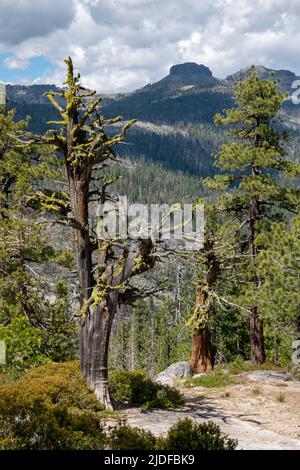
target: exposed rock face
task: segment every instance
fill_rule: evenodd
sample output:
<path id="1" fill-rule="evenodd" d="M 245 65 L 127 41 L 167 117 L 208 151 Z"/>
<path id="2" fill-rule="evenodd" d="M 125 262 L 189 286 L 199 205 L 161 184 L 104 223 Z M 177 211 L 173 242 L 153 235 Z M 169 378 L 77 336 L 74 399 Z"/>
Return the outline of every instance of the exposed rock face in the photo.
<path id="1" fill-rule="evenodd" d="M 265 370 L 263 371 L 256 371 L 248 375 L 248 379 L 253 380 L 264 380 L 271 379 L 287 381 L 293 380 L 290 374 L 288 373 L 279 372 L 272 370 Z"/>
<path id="2" fill-rule="evenodd" d="M 212 73 L 209 68 L 201 64 L 200 65 L 195 63 L 189 62 L 181 64 L 175 65 L 173 65 L 170 69 L 170 75 L 205 75 L 211 77 L 212 77 Z"/>
<path id="3" fill-rule="evenodd" d="M 172 93 L 177 90 L 177 91 L 185 87 L 185 92 L 193 87 L 206 88 L 213 88 L 220 85 L 224 86 L 224 82 L 214 78 L 210 69 L 204 65 L 191 62 L 186 63 L 173 65 L 170 69 L 169 74 L 165 77 L 152 85 L 148 85 L 140 90 L 143 92 L 151 91 L 152 92 L 157 91 L 161 93 Z"/>
<path id="4" fill-rule="evenodd" d="M 161 372 L 155 377 L 154 376 L 154 381 L 158 382 L 164 385 L 168 385 L 173 386 L 176 379 L 177 378 L 187 378 L 192 376 L 193 374 L 190 363 L 188 362 L 178 362 L 169 366 L 168 368 Z"/>

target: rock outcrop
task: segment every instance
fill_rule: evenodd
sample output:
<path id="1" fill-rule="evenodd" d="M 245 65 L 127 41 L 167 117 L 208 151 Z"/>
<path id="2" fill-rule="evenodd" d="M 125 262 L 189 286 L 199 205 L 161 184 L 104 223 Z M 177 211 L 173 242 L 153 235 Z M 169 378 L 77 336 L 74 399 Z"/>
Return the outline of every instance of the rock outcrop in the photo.
<path id="1" fill-rule="evenodd" d="M 161 384 L 173 386 L 176 379 L 179 378 L 187 378 L 192 376 L 193 374 L 190 363 L 188 362 L 176 362 L 161 372 L 156 376 L 154 377 L 154 381 L 161 383 Z"/>

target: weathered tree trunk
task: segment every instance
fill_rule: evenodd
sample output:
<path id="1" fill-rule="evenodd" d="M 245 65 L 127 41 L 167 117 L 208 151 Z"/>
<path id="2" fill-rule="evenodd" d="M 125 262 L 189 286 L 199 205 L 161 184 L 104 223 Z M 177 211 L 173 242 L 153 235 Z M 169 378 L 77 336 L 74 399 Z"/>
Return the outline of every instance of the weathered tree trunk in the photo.
<path id="1" fill-rule="evenodd" d="M 251 356 L 251 360 L 254 365 L 258 365 L 262 364 L 265 360 L 264 338 L 263 333 L 263 326 L 259 316 L 258 308 L 254 306 L 251 310 L 250 321 L 250 328 Z"/>
<path id="2" fill-rule="evenodd" d="M 81 300 L 89 298 L 94 282 L 92 272 L 92 246 L 90 238 L 89 227 L 88 195 L 89 187 L 89 180 L 90 176 L 89 174 L 82 180 L 78 180 L 71 178 L 69 183 L 70 187 L 70 195 L 73 215 L 76 220 L 77 227 L 75 231 L 75 244 L 79 281 L 81 289 Z"/>
<path id="3" fill-rule="evenodd" d="M 89 366 L 90 370 L 88 374 L 89 378 L 89 385 L 95 393 L 100 402 L 104 404 L 107 409 L 113 409 L 113 403 L 109 393 L 108 382 L 108 353 L 110 336 L 112 324 L 116 309 L 115 299 L 109 299 L 107 306 L 99 305 L 91 314 L 88 336 Z"/>
<path id="4" fill-rule="evenodd" d="M 204 372 L 208 372 L 213 370 L 213 357 L 211 344 L 210 339 L 210 334 L 208 324 L 201 328 L 197 328 L 193 330 L 192 339 L 192 347 L 191 364 L 192 370 L 196 373 Z M 207 293 L 201 288 L 197 291 L 196 303 L 196 307 L 204 308 L 207 298 Z"/>
<path id="5" fill-rule="evenodd" d="M 208 290 L 212 288 L 214 285 L 218 276 L 219 270 L 219 263 L 214 248 L 214 240 L 208 237 L 204 243 L 203 249 L 206 259 L 207 274 L 206 275 L 205 284 L 199 286 L 196 295 L 196 308 L 200 308 L 200 310 L 206 311 L 206 317 L 204 326 L 201 328 L 195 328 L 192 335 L 192 349 L 191 364 L 192 370 L 196 373 L 213 371 L 214 359 L 210 338 L 209 323 L 209 315 L 211 312 L 209 307 L 205 308 L 208 298 Z"/>
<path id="6" fill-rule="evenodd" d="M 75 220 L 75 245 L 80 292 L 79 296 L 81 309 L 80 328 L 80 360 L 81 374 L 95 393 L 97 397 L 108 409 L 112 409 L 113 405 L 108 388 L 108 357 L 109 343 L 112 324 L 119 302 L 119 293 L 118 289 L 105 292 L 99 302 L 94 296 L 95 283 L 93 271 L 93 246 L 91 242 L 89 224 L 89 189 L 91 177 L 91 168 L 87 165 L 79 178 L 72 167 L 68 167 L 68 172 L 72 214 Z M 114 276 L 111 270 L 107 270 L 105 282 L 112 287 L 121 284 L 131 272 L 136 263 L 134 257 L 127 265 L 127 274 L 125 274 L 125 267 L 121 270 L 119 275 Z M 99 250 L 97 261 L 99 265 L 107 267 L 107 250 Z M 141 256 L 147 257 L 152 250 L 152 242 L 144 243 L 140 249 Z M 154 261 L 150 260 L 149 266 Z"/>
<path id="7" fill-rule="evenodd" d="M 196 329 L 193 331 L 192 342 L 192 351 L 191 364 L 192 370 L 196 373 L 204 372 L 208 372 L 213 370 L 213 361 L 211 348 L 210 335 L 208 326 L 201 329 Z"/>
<path id="8" fill-rule="evenodd" d="M 179 263 L 178 265 L 176 279 L 176 283 L 175 302 L 175 316 L 174 320 L 176 325 L 180 323 L 181 319 L 181 299 L 182 279 L 182 265 Z"/>
<path id="9" fill-rule="evenodd" d="M 259 314 L 259 307 L 254 305 L 251 309 L 250 320 L 250 334 L 251 356 L 251 360 L 253 365 L 257 365 L 262 364 L 265 360 L 264 338 L 263 331 L 263 325 L 260 319 Z M 254 267 L 257 255 L 257 249 L 255 243 L 256 225 L 257 219 L 259 215 L 259 203 L 256 197 L 252 197 L 250 204 L 250 211 L 249 234 L 249 253 L 253 268 L 256 269 Z M 255 274 L 252 279 L 254 287 L 257 287 L 259 283 L 259 280 Z"/>
<path id="10" fill-rule="evenodd" d="M 89 298 L 94 284 L 92 265 L 92 248 L 89 231 L 89 221 L 88 200 L 89 182 L 90 174 L 85 175 L 84 179 L 77 179 L 70 167 L 68 171 L 70 194 L 70 198 L 72 209 L 72 213 L 76 222 L 75 235 L 75 246 L 79 286 L 79 300 L 81 308 Z M 90 365 L 89 342 L 90 316 L 88 311 L 85 316 L 81 316 L 79 323 L 80 329 L 79 334 L 80 366 L 81 374 L 89 383 L 91 369 Z"/>

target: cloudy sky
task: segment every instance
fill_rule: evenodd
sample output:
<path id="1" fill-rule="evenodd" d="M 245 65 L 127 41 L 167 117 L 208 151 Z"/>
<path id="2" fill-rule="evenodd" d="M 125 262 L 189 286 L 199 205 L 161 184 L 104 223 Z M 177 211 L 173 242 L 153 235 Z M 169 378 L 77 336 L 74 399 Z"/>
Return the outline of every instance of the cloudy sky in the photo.
<path id="1" fill-rule="evenodd" d="M 76 67 L 80 70 L 84 84 L 101 92 L 129 91 L 161 78 L 165 75 L 172 64 L 190 61 L 204 64 L 210 67 L 215 76 L 222 78 L 248 65 L 257 64 L 275 68 L 287 68 L 300 75 L 300 64 L 298 48 L 300 41 L 300 0 L 105 0 L 0 0 L 0 80 L 12 83 L 52 83 L 61 84 L 64 76 L 64 58 L 71 54 Z"/>

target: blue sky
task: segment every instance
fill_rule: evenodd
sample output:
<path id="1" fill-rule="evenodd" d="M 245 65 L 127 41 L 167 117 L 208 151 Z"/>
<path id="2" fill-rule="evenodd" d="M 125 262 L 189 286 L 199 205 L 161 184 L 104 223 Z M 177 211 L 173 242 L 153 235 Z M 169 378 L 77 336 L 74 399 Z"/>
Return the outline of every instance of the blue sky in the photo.
<path id="1" fill-rule="evenodd" d="M 18 61 L 16 63 L 13 55 L 6 53 L 0 53 L 0 80 L 6 83 L 10 83 L 29 84 L 33 83 L 46 73 L 49 74 L 54 70 L 54 67 L 49 60 L 41 56 L 34 57 L 25 61 L 23 64 Z"/>
<path id="2" fill-rule="evenodd" d="M 102 92 L 116 92 L 133 90 L 165 76 L 171 65 L 188 61 L 201 63 L 209 67 L 216 77 L 222 78 L 252 64 L 278 69 L 288 69 L 300 76 L 300 66 L 298 46 L 300 42 L 300 0 L 101 0 L 13 0 L 0 0 L 0 80 L 16 83 L 62 83 L 65 71 L 64 58 L 71 55 L 75 65 L 80 71 L 84 85 Z"/>

